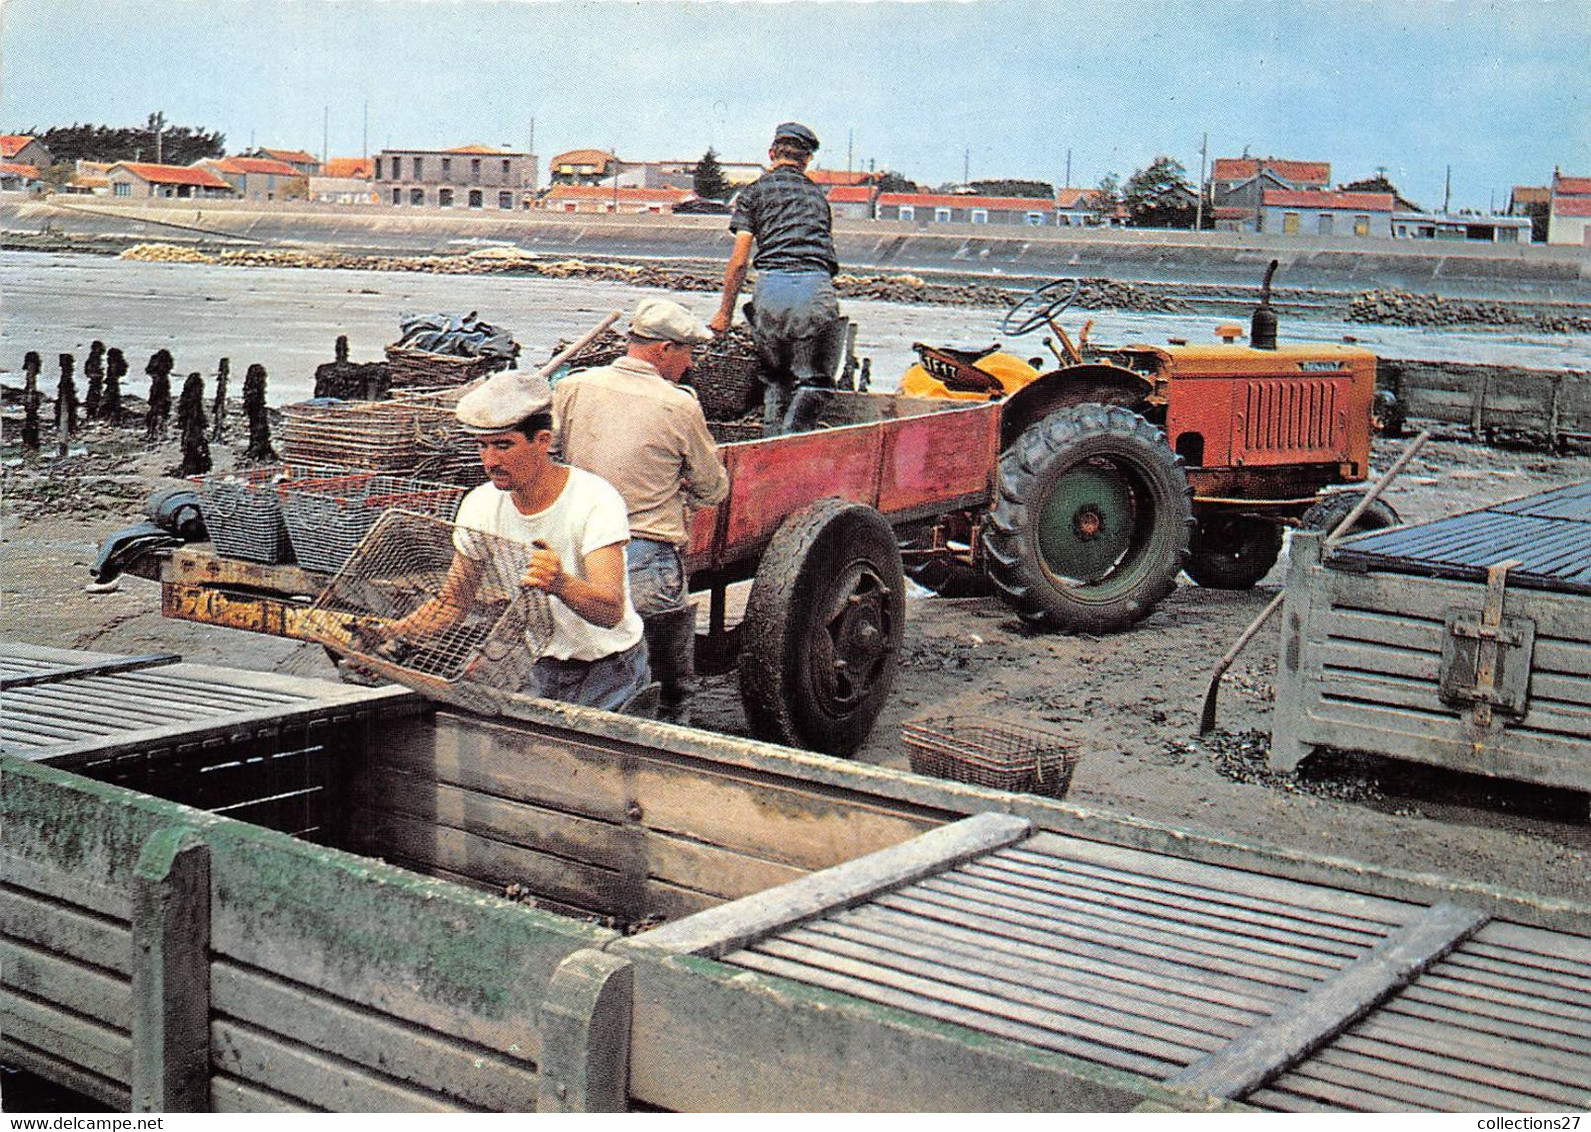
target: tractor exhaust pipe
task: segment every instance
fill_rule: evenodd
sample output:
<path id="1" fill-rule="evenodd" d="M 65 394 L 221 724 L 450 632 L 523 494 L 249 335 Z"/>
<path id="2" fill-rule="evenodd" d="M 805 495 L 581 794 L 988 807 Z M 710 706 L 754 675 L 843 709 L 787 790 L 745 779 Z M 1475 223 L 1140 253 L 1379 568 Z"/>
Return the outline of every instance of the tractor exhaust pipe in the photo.
<path id="1" fill-rule="evenodd" d="M 1255 349 L 1275 350 L 1277 345 L 1278 318 L 1270 303 L 1272 279 L 1279 265 L 1279 261 L 1273 259 L 1266 270 L 1262 284 L 1259 305 L 1254 311 L 1251 320 L 1250 343 Z"/>

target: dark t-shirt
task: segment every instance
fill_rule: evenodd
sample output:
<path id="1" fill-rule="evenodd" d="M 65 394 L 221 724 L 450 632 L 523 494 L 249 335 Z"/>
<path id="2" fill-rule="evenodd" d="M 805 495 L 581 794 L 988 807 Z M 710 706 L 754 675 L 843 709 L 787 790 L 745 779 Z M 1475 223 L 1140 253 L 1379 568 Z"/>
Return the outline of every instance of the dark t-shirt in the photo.
<path id="1" fill-rule="evenodd" d="M 832 276 L 839 270 L 831 232 L 832 214 L 823 190 L 790 165 L 773 168 L 739 194 L 730 223 L 731 232 L 749 231 L 754 237 L 756 246 L 753 264 L 758 270 L 823 270 Z"/>

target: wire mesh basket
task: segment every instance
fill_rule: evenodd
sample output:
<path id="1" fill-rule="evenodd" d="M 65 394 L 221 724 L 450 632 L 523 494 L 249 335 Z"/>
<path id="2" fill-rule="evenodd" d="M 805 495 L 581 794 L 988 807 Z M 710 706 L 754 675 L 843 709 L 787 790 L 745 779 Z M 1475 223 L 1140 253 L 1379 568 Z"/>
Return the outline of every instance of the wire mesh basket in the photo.
<path id="1" fill-rule="evenodd" d="M 902 735 L 913 772 L 1009 791 L 1032 793 L 1058 798 L 1066 795 L 1079 756 L 1072 741 L 1067 737 L 1044 730 L 981 717 L 962 717 L 902 723 Z"/>
<path id="2" fill-rule="evenodd" d="M 373 402 L 318 400 L 286 406 L 283 451 L 289 461 L 334 465 L 359 470 L 406 473 L 414 478 L 473 486 L 486 481 L 473 441 L 458 425 L 452 404 L 436 400 L 415 398 Z"/>
<path id="3" fill-rule="evenodd" d="M 307 570 L 334 573 L 344 565 L 366 533 L 387 509 L 400 509 L 452 521 L 466 491 L 463 486 L 412 479 L 382 473 L 360 472 L 316 480 L 295 480 L 283 485 L 279 492 L 287 532 L 297 563 Z"/>
<path id="4" fill-rule="evenodd" d="M 309 609 L 305 619 L 306 635 L 365 668 L 431 697 L 476 711 L 495 712 L 502 693 L 534 692 L 533 666 L 551 644 L 554 628 L 550 603 L 545 591 L 520 585 L 534 549 L 522 543 L 463 528 L 434 516 L 390 509 L 381 515 Z"/>
<path id="5" fill-rule="evenodd" d="M 192 477 L 199 486 L 200 509 L 215 550 L 219 555 L 268 565 L 293 563 L 294 557 L 283 514 L 280 487 L 296 478 L 319 478 L 337 474 L 338 469 L 274 463 L 251 469 Z"/>
<path id="6" fill-rule="evenodd" d="M 444 354 L 393 344 L 384 347 L 388 363 L 389 388 L 438 388 L 460 385 L 508 367 L 511 359 L 494 356 L 463 356 Z"/>

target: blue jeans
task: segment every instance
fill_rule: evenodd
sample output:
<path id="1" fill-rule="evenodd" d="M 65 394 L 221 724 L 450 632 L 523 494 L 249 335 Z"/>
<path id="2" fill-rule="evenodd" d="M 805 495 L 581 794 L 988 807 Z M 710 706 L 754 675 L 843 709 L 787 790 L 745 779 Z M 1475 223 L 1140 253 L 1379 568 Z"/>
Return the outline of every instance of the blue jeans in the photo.
<path id="1" fill-rule="evenodd" d="M 679 549 L 671 543 L 640 537 L 632 536 L 626 547 L 626 560 L 631 602 L 637 613 L 643 617 L 679 609 L 685 605 L 687 595 L 684 562 Z"/>
<path id="2" fill-rule="evenodd" d="M 544 656 L 534 666 L 535 694 L 545 698 L 617 712 L 633 697 L 645 689 L 652 682 L 645 639 L 628 649 L 593 661 L 565 660 Z"/>
<path id="3" fill-rule="evenodd" d="M 764 386 L 764 436 L 771 436 L 814 428 L 819 414 L 827 402 L 843 345 L 838 301 L 831 277 L 823 270 L 791 271 L 770 270 L 758 273 L 753 299 L 751 327 L 758 352 L 760 376 Z"/>
<path id="4" fill-rule="evenodd" d="M 627 569 L 632 603 L 642 618 L 651 666 L 660 685 L 659 719 L 682 724 L 690 723 L 691 703 L 698 689 L 694 664 L 695 632 L 695 606 L 688 604 L 688 584 L 681 550 L 670 543 L 632 536 L 626 548 Z"/>

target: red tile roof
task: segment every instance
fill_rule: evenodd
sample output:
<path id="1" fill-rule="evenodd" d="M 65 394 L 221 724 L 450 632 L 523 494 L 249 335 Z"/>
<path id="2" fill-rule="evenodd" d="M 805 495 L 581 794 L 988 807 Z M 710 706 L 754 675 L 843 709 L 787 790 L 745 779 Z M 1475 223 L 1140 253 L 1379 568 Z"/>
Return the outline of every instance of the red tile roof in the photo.
<path id="1" fill-rule="evenodd" d="M 826 191 L 826 199 L 832 203 L 866 203 L 872 198 L 872 187 L 867 185 L 834 185 Z"/>
<path id="2" fill-rule="evenodd" d="M 1368 192 L 1279 190 L 1268 189 L 1263 192 L 1263 204 L 1269 206 L 1312 209 L 1333 209 L 1380 212 L 1391 212 L 1394 207 L 1393 194 Z"/>
<path id="3" fill-rule="evenodd" d="M 1092 207 L 1098 196 L 1098 190 L 1087 188 L 1060 188 L 1055 190 L 1055 202 L 1058 207 L 1063 208 Z"/>
<path id="4" fill-rule="evenodd" d="M 313 155 L 304 151 L 282 150 L 266 148 L 262 147 L 259 152 L 266 154 L 269 158 L 291 163 L 306 164 L 313 164 L 317 162 L 317 158 Z"/>
<path id="5" fill-rule="evenodd" d="M 1216 219 L 1245 219 L 1250 218 L 1254 215 L 1254 211 L 1251 207 L 1235 206 L 1219 206 L 1214 208 L 1213 214 Z"/>
<path id="6" fill-rule="evenodd" d="M 11 158 L 36 139 L 29 135 L 7 135 L 0 135 L 0 158 Z"/>
<path id="7" fill-rule="evenodd" d="M 1545 203 L 1550 199 L 1551 191 L 1547 186 L 1516 186 L 1512 189 L 1511 196 L 1514 202 L 1519 204 L 1532 203 Z"/>
<path id="8" fill-rule="evenodd" d="M 1221 182 L 1237 182 L 1246 180 L 1258 174 L 1262 163 L 1266 170 L 1293 184 L 1306 185 L 1324 185 L 1330 182 L 1330 162 L 1307 162 L 1266 158 L 1217 158 L 1213 165 L 1211 180 Z"/>
<path id="9" fill-rule="evenodd" d="M 880 205 L 908 205 L 916 207 L 946 207 L 968 209 L 985 209 L 1005 211 L 1041 211 L 1052 210 L 1055 206 L 1055 201 L 1045 198 L 1001 197 L 973 195 L 945 194 L 883 193 L 878 200 Z"/>
<path id="10" fill-rule="evenodd" d="M 551 158 L 550 169 L 566 165 L 594 165 L 601 169 L 606 167 L 608 163 L 617 160 L 615 155 L 598 149 L 586 148 L 566 152 Z"/>
<path id="11" fill-rule="evenodd" d="M 507 155 L 509 151 L 476 144 L 471 144 L 450 148 L 441 152 L 456 154 L 494 155 Z"/>
<path id="12" fill-rule="evenodd" d="M 31 164 L 11 162 L 0 162 L 0 173 L 16 175 L 32 179 L 38 178 L 39 169 Z"/>
<path id="13" fill-rule="evenodd" d="M 249 174 L 270 174 L 293 177 L 302 175 L 297 169 L 283 161 L 266 158 L 227 157 L 218 159 L 206 159 L 208 163 L 223 172 L 236 175 Z"/>
<path id="14" fill-rule="evenodd" d="M 366 157 L 358 158 L 331 158 L 322 166 L 321 175 L 332 178 L 370 178 L 373 174 L 373 159 Z"/>
<path id="15" fill-rule="evenodd" d="M 816 169 L 808 169 L 805 174 L 813 183 L 825 186 L 852 186 L 865 185 L 877 179 L 877 175 L 864 172 Z"/>
<path id="16" fill-rule="evenodd" d="M 617 189 L 617 198 L 620 203 L 658 202 L 671 204 L 695 196 L 691 190 L 666 187 L 651 189 L 626 187 Z M 615 198 L 615 189 L 610 185 L 566 185 L 560 184 L 553 187 L 542 200 L 591 200 L 612 202 Z"/>
<path id="17" fill-rule="evenodd" d="M 230 185 L 222 178 L 204 168 L 144 163 L 119 162 L 111 169 L 126 169 L 147 182 L 162 184 L 183 184 L 197 186 L 230 189 Z"/>
<path id="18" fill-rule="evenodd" d="M 1591 195 L 1591 177 L 1572 177 L 1555 174 L 1554 179 L 1553 190 L 1557 196 L 1584 196 Z"/>
<path id="19" fill-rule="evenodd" d="M 1591 196 L 1577 197 L 1560 197 L 1554 202 L 1552 212 L 1554 216 L 1563 217 L 1591 217 Z"/>

